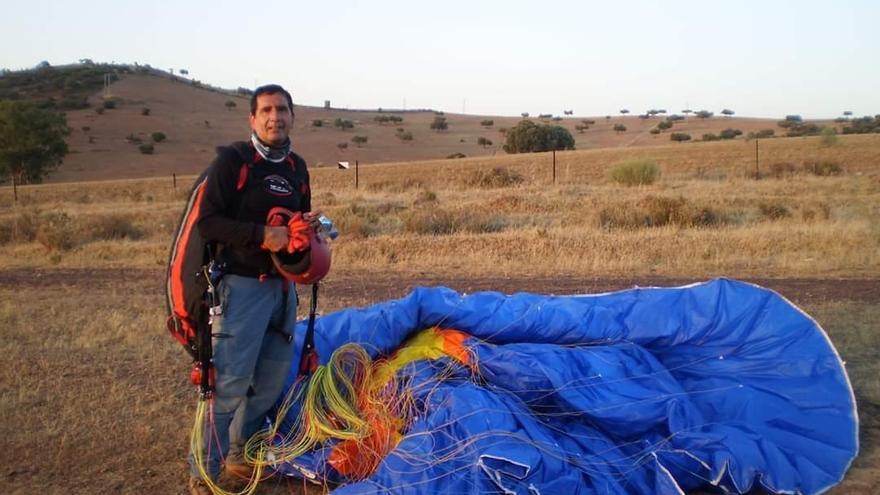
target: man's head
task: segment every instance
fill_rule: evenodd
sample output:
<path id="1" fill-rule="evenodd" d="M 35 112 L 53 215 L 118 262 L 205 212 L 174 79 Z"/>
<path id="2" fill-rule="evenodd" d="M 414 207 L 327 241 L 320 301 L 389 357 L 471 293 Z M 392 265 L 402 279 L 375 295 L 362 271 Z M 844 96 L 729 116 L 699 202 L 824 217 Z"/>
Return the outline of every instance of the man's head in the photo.
<path id="1" fill-rule="evenodd" d="M 257 88 L 251 98 L 250 103 L 251 108 L 250 123 L 252 129 L 260 140 L 267 144 L 275 146 L 282 145 L 287 141 L 294 119 L 292 99 L 290 93 L 280 86 L 275 84 L 262 86 Z"/>

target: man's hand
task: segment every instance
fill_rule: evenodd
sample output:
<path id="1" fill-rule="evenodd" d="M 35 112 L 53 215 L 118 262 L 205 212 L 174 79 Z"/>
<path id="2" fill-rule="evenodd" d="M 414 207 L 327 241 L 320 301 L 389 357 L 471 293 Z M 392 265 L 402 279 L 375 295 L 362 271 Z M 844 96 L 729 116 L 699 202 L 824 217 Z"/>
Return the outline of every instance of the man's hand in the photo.
<path id="1" fill-rule="evenodd" d="M 308 222 L 312 228 L 317 229 L 320 227 L 320 222 L 319 218 L 323 215 L 322 214 L 321 210 L 312 210 L 314 211 L 307 212 L 303 214 L 303 218 Z"/>
<path id="2" fill-rule="evenodd" d="M 279 226 L 275 227 L 271 226 L 264 226 L 264 238 L 261 246 L 262 248 L 271 252 L 277 252 L 287 248 L 288 242 L 288 228 L 285 226 Z"/>

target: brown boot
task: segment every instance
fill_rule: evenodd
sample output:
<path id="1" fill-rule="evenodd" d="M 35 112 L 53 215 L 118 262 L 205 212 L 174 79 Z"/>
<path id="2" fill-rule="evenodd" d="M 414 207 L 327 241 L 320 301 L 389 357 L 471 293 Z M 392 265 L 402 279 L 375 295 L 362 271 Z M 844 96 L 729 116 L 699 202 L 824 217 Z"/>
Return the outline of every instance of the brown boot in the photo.
<path id="1" fill-rule="evenodd" d="M 247 485 L 252 478 L 255 470 L 253 465 L 246 462 L 240 457 L 227 458 L 220 476 L 220 481 L 230 485 L 238 489 Z"/>
<path id="2" fill-rule="evenodd" d="M 211 489 L 205 481 L 201 479 L 191 477 L 189 481 L 189 487 L 191 495 L 214 495 Z"/>

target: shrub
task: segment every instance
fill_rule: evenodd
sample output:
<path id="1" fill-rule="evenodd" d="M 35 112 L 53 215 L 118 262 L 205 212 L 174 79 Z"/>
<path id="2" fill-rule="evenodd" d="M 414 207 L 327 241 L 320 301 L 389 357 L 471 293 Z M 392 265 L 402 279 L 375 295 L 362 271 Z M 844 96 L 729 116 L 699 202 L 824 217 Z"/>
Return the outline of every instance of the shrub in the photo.
<path id="1" fill-rule="evenodd" d="M 354 143 L 359 147 L 363 144 L 367 143 L 369 137 L 361 135 L 356 135 L 350 140 Z"/>
<path id="2" fill-rule="evenodd" d="M 110 240 L 133 239 L 139 239 L 143 236 L 143 232 L 139 229 L 135 227 L 129 219 L 121 215 L 107 215 L 94 218 L 84 226 L 88 236 L 93 240 Z"/>
<path id="3" fill-rule="evenodd" d="M 104 109 L 114 109 L 116 108 L 116 104 L 115 100 L 105 100 L 102 105 Z"/>
<path id="4" fill-rule="evenodd" d="M 775 130 L 771 129 L 762 129 L 756 132 L 749 132 L 747 136 L 750 139 L 762 139 L 771 138 L 775 136 Z"/>
<path id="5" fill-rule="evenodd" d="M 315 127 L 322 127 L 323 125 L 323 120 L 321 119 L 314 119 L 312 122 L 312 126 Z"/>
<path id="6" fill-rule="evenodd" d="M 650 129 L 649 133 L 653 135 L 659 135 L 661 132 L 662 131 L 658 128 L 654 128 Z"/>
<path id="7" fill-rule="evenodd" d="M 434 119 L 430 125 L 431 130 L 439 131 L 448 130 L 448 123 L 445 117 L 439 116 L 435 116 Z"/>
<path id="8" fill-rule="evenodd" d="M 681 227 L 704 227 L 713 226 L 729 222 L 730 218 L 722 213 L 710 207 L 690 205 L 684 197 L 675 198 L 652 196 L 648 196 L 634 204 L 615 205 L 601 210 L 598 217 L 600 226 L 606 228 L 631 228 L 660 227 L 668 225 L 675 225 Z"/>
<path id="9" fill-rule="evenodd" d="M 138 146 L 139 151 L 143 154 L 153 154 L 154 150 L 154 145 L 150 143 L 143 143 Z"/>
<path id="10" fill-rule="evenodd" d="M 348 143 L 346 142 L 341 142 L 337 143 L 337 148 L 341 149 L 339 150 L 343 150 L 347 149 L 348 145 Z"/>
<path id="11" fill-rule="evenodd" d="M 525 182 L 525 177 L 518 173 L 503 167 L 496 167 L 489 170 L 479 170 L 473 171 L 463 177 L 463 181 L 464 185 L 472 187 L 489 188 L 498 188 L 515 186 Z"/>
<path id="12" fill-rule="evenodd" d="M 662 121 L 657 124 L 657 128 L 660 130 L 665 130 L 669 129 L 673 127 L 673 122 L 668 120 L 664 121 Z"/>
<path id="13" fill-rule="evenodd" d="M 103 114 L 105 110 L 104 107 L 96 107 L 95 109 L 95 113 L 99 115 L 101 115 Z"/>
<path id="14" fill-rule="evenodd" d="M 820 142 L 822 146 L 828 147 L 832 147 L 838 143 L 838 138 L 836 129 L 832 127 L 824 127 L 821 131 L 821 135 Z"/>
<path id="15" fill-rule="evenodd" d="M 405 141 L 412 141 L 413 139 L 413 134 L 409 131 L 401 131 L 397 133 L 396 134 L 396 135 L 400 140 Z"/>
<path id="16" fill-rule="evenodd" d="M 462 153 L 458 152 L 450 154 L 445 158 L 450 159 L 455 159 L 466 158 L 466 155 Z"/>
<path id="17" fill-rule="evenodd" d="M 619 133 L 621 132 L 625 132 L 627 129 L 627 127 L 623 124 L 614 124 L 613 129 L 614 131 Z"/>
<path id="18" fill-rule="evenodd" d="M 142 116 L 149 116 L 151 112 L 151 109 L 147 107 L 143 107 L 145 108 L 142 108 L 141 113 Z"/>
<path id="19" fill-rule="evenodd" d="M 611 170 L 609 175 L 611 180 L 617 183 L 628 186 L 645 185 L 653 184 L 659 177 L 661 173 L 659 167 L 654 161 L 645 159 L 632 159 L 616 164 Z"/>
<path id="20" fill-rule="evenodd" d="M 413 204 L 417 204 L 416 205 L 428 203 L 433 203 L 437 201 L 437 194 L 429 189 L 423 189 L 417 194 Z"/>
<path id="21" fill-rule="evenodd" d="M 156 143 L 157 143 L 161 142 L 165 140 L 167 136 L 162 132 L 160 131 L 156 131 L 158 132 L 153 132 L 151 135 L 152 140 Z"/>
<path id="22" fill-rule="evenodd" d="M 351 129 L 354 127 L 354 123 L 350 120 L 339 118 L 335 118 L 333 125 L 334 127 L 342 130 Z"/>
<path id="23" fill-rule="evenodd" d="M 90 132 L 91 128 L 90 126 L 82 126 L 81 129 L 84 133 L 86 133 Z"/>
<path id="24" fill-rule="evenodd" d="M 733 139 L 740 135 L 742 135 L 742 131 L 738 129 L 729 128 L 722 130 L 719 134 L 720 139 L 728 140 L 729 139 Z"/>
<path id="25" fill-rule="evenodd" d="M 224 104 L 224 106 L 228 109 L 226 110 L 231 110 L 237 106 L 236 102 L 232 100 L 227 100 Z"/>
<path id="26" fill-rule="evenodd" d="M 71 218 L 65 212 L 57 212 L 41 215 L 39 221 L 39 225 L 34 238 L 49 251 L 66 251 L 71 249 L 75 246 L 74 237 L 74 231 Z"/>
<path id="27" fill-rule="evenodd" d="M 443 209 L 434 208 L 413 211 L 404 217 L 404 227 L 406 231 L 426 235 L 446 235 L 454 233 L 458 229 L 459 223 L 459 218 L 451 212 Z"/>
<path id="28" fill-rule="evenodd" d="M 759 214 L 766 219 L 773 220 L 779 220 L 791 216 L 789 209 L 782 204 L 777 202 L 762 202 L 758 204 Z"/>
<path id="29" fill-rule="evenodd" d="M 776 178 L 782 178 L 789 177 L 793 175 L 797 172 L 797 168 L 794 163 L 788 162 L 777 162 L 770 165 L 770 175 Z"/>
<path id="30" fill-rule="evenodd" d="M 707 133 L 702 135 L 702 141 L 716 141 L 720 140 L 720 137 L 712 133 Z"/>
<path id="31" fill-rule="evenodd" d="M 488 120 L 482 120 L 481 122 L 481 126 L 486 127 L 492 127 L 494 124 L 494 120 L 490 119 L 486 119 Z"/>
<path id="32" fill-rule="evenodd" d="M 492 146 L 493 142 L 490 140 L 482 136 L 477 138 L 477 144 L 483 147 L 485 147 Z"/>
<path id="33" fill-rule="evenodd" d="M 825 177 L 841 175 L 843 171 L 839 163 L 828 161 L 817 162 L 805 162 L 803 167 L 805 172 L 813 175 Z"/>
<path id="34" fill-rule="evenodd" d="M 671 140 L 679 142 L 682 142 L 690 140 L 691 138 L 690 134 L 686 133 L 671 133 L 670 138 Z"/>
<path id="35" fill-rule="evenodd" d="M 32 211 L 25 211 L 13 217 L 11 222 L 6 222 L 0 223 L 0 245 L 11 243 L 20 243 L 33 241 L 41 223 L 40 222 L 39 213 Z"/>

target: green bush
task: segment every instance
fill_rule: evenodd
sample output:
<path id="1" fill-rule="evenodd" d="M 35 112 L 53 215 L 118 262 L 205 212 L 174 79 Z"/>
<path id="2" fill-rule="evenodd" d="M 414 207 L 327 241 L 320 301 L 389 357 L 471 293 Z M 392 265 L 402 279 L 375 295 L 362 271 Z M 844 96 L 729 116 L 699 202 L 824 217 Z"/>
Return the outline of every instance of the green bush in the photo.
<path id="1" fill-rule="evenodd" d="M 323 125 L 323 120 L 321 119 L 314 119 L 312 122 L 312 126 L 315 127 L 322 127 Z"/>
<path id="2" fill-rule="evenodd" d="M 143 109 L 142 107 L 141 114 L 143 116 L 149 116 L 151 112 L 151 110 L 150 108 L 144 107 Z"/>
<path id="3" fill-rule="evenodd" d="M 525 120 L 520 122 L 506 133 L 506 142 L 503 148 L 507 153 L 541 152 L 555 150 L 570 150 L 575 149 L 575 142 L 570 132 L 562 126 L 539 124 Z"/>
<path id="4" fill-rule="evenodd" d="M 356 147 L 361 147 L 361 145 L 367 143 L 368 141 L 368 137 L 366 136 L 360 135 L 356 135 L 350 140 L 358 146 Z"/>
<path id="5" fill-rule="evenodd" d="M 167 136 L 162 132 L 160 131 L 156 131 L 158 132 L 153 132 L 151 135 L 152 140 L 156 143 L 157 143 L 161 142 L 165 140 Z"/>
<path id="6" fill-rule="evenodd" d="M 494 120 L 491 119 L 481 120 L 481 126 L 486 127 L 492 127 L 494 124 Z"/>
<path id="7" fill-rule="evenodd" d="M 682 142 L 690 140 L 691 138 L 690 134 L 686 133 L 675 132 L 670 134 L 670 139 L 677 142 Z"/>
<path id="8" fill-rule="evenodd" d="M 645 159 L 634 159 L 619 163 L 612 168 L 610 172 L 610 179 L 617 183 L 628 186 L 646 185 L 653 184 L 661 175 L 660 168 L 654 161 Z"/>
<path id="9" fill-rule="evenodd" d="M 738 129 L 728 128 L 721 131 L 719 135 L 720 138 L 725 140 L 732 139 L 736 138 L 737 136 L 742 135 L 742 131 Z"/>
<path id="10" fill-rule="evenodd" d="M 721 139 L 721 138 L 713 133 L 704 133 L 702 137 L 702 141 L 717 141 Z"/>
<path id="11" fill-rule="evenodd" d="M 458 152 L 447 155 L 446 159 L 457 159 L 466 158 L 466 155 L 462 153 Z"/>
<path id="12" fill-rule="evenodd" d="M 396 135 L 400 140 L 405 141 L 411 141 L 413 140 L 413 136 L 412 132 L 408 131 L 401 131 L 396 133 Z"/>
<path id="13" fill-rule="evenodd" d="M 154 150 L 154 145 L 151 143 L 143 143 L 138 146 L 140 153 L 145 154 L 153 154 Z"/>
<path id="14" fill-rule="evenodd" d="M 430 125 L 431 130 L 439 131 L 443 131 L 448 129 L 448 123 L 445 117 L 439 116 L 435 116 L 434 119 Z"/>
<path id="15" fill-rule="evenodd" d="M 333 123 L 333 127 L 343 130 L 351 129 L 354 127 L 354 123 L 350 120 L 340 118 L 336 118 Z"/>

